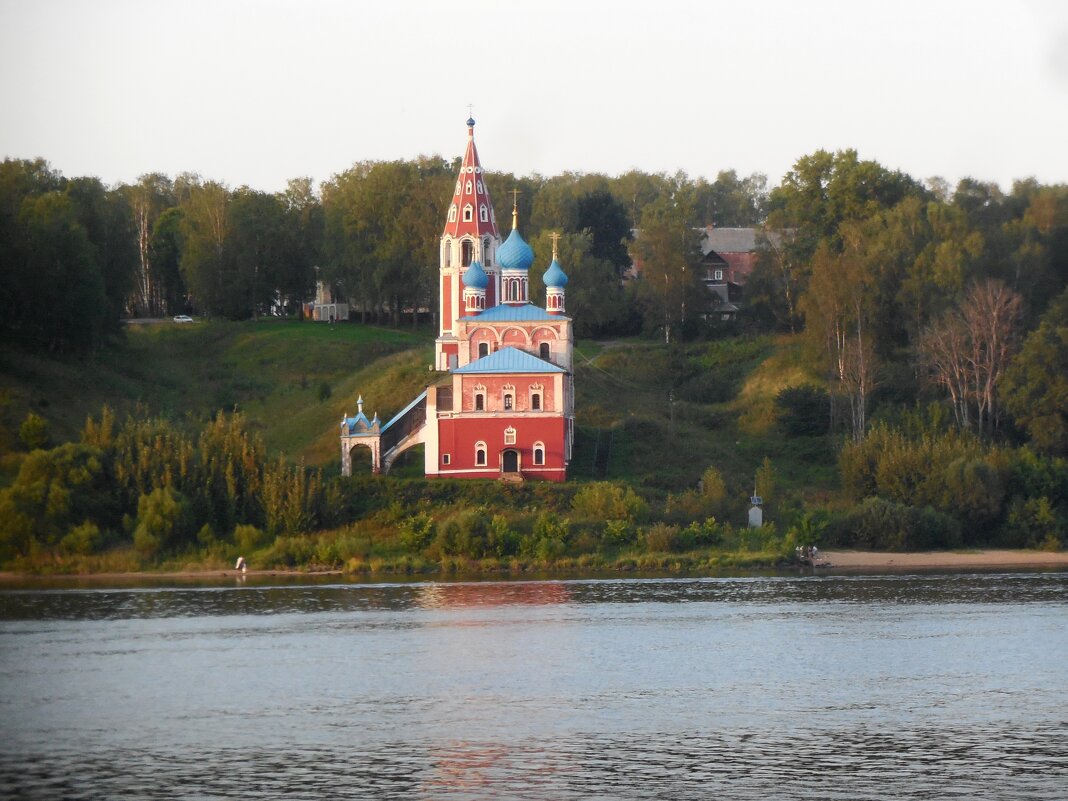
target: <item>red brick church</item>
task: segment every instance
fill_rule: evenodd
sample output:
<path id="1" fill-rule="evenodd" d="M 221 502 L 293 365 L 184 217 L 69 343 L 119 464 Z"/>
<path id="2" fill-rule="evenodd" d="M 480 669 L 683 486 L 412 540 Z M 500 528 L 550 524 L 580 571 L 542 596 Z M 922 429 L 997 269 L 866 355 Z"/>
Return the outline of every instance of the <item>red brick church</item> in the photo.
<path id="1" fill-rule="evenodd" d="M 440 241 L 439 292 L 439 330 L 435 345 L 435 368 L 440 378 L 387 423 L 366 419 L 360 399 L 356 416 L 345 416 L 340 425 L 343 475 L 351 475 L 353 447 L 370 447 L 373 472 L 386 472 L 400 452 L 422 443 L 426 477 L 565 480 L 574 437 L 573 344 L 571 320 L 565 314 L 565 287 L 568 281 L 555 252 L 542 277 L 546 292 L 544 309 L 528 299 L 528 272 L 535 264 L 533 251 L 520 234 L 514 205 L 511 232 L 503 243 L 473 137 L 474 120 L 469 118 L 466 149 Z"/>

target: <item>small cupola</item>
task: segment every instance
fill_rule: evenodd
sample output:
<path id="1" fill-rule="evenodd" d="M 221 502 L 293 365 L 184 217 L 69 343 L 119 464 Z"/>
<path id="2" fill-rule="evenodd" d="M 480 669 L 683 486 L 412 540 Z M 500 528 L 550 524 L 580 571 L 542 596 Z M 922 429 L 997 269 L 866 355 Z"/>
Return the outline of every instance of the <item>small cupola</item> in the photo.
<path id="1" fill-rule="evenodd" d="M 551 236 L 553 243 L 553 251 L 551 264 L 542 277 L 546 292 L 546 311 L 553 314 L 563 314 L 565 310 L 565 289 L 568 279 L 558 260 L 558 242 L 560 237 L 559 233 L 554 232 Z"/>
<path id="2" fill-rule="evenodd" d="M 486 297 L 486 290 L 489 280 L 479 261 L 473 261 L 462 275 L 462 279 L 464 288 L 463 293 L 466 314 L 477 314 L 485 309 Z"/>

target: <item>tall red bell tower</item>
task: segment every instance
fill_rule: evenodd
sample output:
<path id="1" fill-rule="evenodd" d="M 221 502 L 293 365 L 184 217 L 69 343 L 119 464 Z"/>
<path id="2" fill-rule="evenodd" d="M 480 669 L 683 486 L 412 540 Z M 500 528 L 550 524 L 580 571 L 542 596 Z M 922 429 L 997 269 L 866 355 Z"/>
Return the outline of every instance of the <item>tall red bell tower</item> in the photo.
<path id="1" fill-rule="evenodd" d="M 464 314 L 463 302 L 464 290 L 462 275 L 475 261 L 480 264 L 488 279 L 485 291 L 485 304 L 487 308 L 498 304 L 500 281 L 496 258 L 501 241 L 488 188 L 473 137 L 474 119 L 469 117 L 467 145 L 447 213 L 445 226 L 440 242 L 439 291 L 439 333 L 436 343 L 435 367 L 441 371 L 457 366 L 459 347 L 455 321 Z"/>

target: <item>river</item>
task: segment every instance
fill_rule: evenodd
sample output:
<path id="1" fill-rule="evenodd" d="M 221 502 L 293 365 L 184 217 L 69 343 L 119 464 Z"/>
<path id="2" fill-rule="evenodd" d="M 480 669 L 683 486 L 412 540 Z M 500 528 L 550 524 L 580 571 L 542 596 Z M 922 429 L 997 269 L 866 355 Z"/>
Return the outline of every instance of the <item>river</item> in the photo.
<path id="1" fill-rule="evenodd" d="M 405 798 L 426 799 L 1068 799 L 1068 573 L 650 579 L 400 584 L 317 583 L 0 589 L 0 796 L 23 799 Z"/>

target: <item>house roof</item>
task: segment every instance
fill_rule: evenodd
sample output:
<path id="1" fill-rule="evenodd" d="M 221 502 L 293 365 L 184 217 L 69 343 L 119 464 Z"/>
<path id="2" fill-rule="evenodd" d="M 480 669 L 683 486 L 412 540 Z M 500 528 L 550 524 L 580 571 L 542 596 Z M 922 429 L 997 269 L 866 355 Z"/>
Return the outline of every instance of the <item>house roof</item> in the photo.
<path id="1" fill-rule="evenodd" d="M 708 230 L 705 237 L 702 241 L 702 251 L 705 255 L 710 251 L 734 253 L 750 252 L 756 249 L 756 228 L 713 228 Z"/>
<path id="2" fill-rule="evenodd" d="M 521 374 L 536 373 L 565 373 L 564 369 L 550 362 L 513 347 L 506 347 L 452 371 L 457 374 L 501 373 Z"/>
<path id="3" fill-rule="evenodd" d="M 514 305 L 502 304 L 487 309 L 476 315 L 468 315 L 460 319 L 485 321 L 490 322 L 512 322 L 568 319 L 562 315 L 552 314 L 532 304 L 528 303 L 521 305 Z"/>
<path id="4" fill-rule="evenodd" d="M 705 235 L 701 242 L 702 254 L 707 255 L 711 250 L 720 253 L 744 253 L 756 251 L 758 228 L 704 228 Z M 765 234 L 773 244 L 778 244 L 783 236 L 781 231 L 769 231 Z"/>

